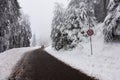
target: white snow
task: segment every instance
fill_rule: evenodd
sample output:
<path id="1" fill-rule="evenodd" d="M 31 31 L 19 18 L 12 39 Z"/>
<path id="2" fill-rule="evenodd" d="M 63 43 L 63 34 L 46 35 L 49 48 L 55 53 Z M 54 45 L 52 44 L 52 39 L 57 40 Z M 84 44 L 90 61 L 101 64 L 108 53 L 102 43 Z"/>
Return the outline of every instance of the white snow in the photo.
<path id="1" fill-rule="evenodd" d="M 71 51 L 56 51 L 51 47 L 47 47 L 46 50 L 48 52 L 55 57 L 69 65 L 89 75 L 97 78 L 101 80 L 120 80 L 120 43 L 116 43 L 106 44 L 103 42 L 103 36 L 101 31 L 102 31 L 100 27 L 104 24 L 102 24 L 98 26 L 98 29 L 96 29 L 96 33 L 97 31 L 98 33 L 92 37 L 93 49 L 93 55 L 91 55 L 90 43 L 81 43 L 80 46 L 75 49 Z"/>
<path id="2" fill-rule="evenodd" d="M 2 53 L 0 53 L 0 80 L 7 80 L 7 79 L 12 71 L 12 70 L 16 64 L 21 58 L 25 53 L 26 52 L 30 51 L 37 48 L 37 47 L 32 48 L 34 47 L 28 48 L 30 47 L 26 48 L 17 48 L 6 51 Z"/>

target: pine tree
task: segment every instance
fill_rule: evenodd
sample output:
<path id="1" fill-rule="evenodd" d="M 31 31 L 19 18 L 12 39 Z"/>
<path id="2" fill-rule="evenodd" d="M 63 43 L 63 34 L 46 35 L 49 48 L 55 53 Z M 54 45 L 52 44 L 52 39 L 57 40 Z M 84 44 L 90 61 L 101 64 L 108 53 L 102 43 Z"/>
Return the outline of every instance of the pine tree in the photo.
<path id="1" fill-rule="evenodd" d="M 24 14 L 25 13 L 22 13 L 21 18 L 19 21 L 19 25 L 21 29 L 20 28 L 21 32 L 19 33 L 20 43 L 20 47 L 29 47 L 30 45 L 30 40 L 32 36 L 30 25 L 29 18 L 29 16 Z"/>
<path id="2" fill-rule="evenodd" d="M 98 22 L 104 22 L 105 17 L 106 17 L 108 12 L 107 7 L 109 3 L 110 0 L 95 0 L 94 5 L 95 5 L 94 10 L 95 8 L 95 16 Z"/>
<path id="3" fill-rule="evenodd" d="M 0 52 L 2 52 L 8 49 L 20 47 L 29 46 L 30 43 L 29 40 L 31 36 L 30 26 L 22 16 L 22 13 L 20 11 L 20 7 L 18 2 L 16 1 L 18 0 L 0 0 Z M 24 32 L 24 34 L 21 38 L 21 34 L 23 34 L 20 32 Z M 20 22 L 22 19 L 25 21 Z M 23 41 L 20 39 L 24 38 L 24 40 Z M 24 42 L 23 44 L 25 45 L 21 45 L 22 42 Z"/>
<path id="4" fill-rule="evenodd" d="M 9 41 L 10 45 L 9 43 L 9 49 L 13 48 L 20 47 L 18 43 L 19 41 L 19 36 L 18 38 L 19 32 L 18 34 L 20 27 L 19 29 L 19 25 L 20 11 L 20 7 L 18 2 L 16 1 L 18 0 L 9 0 L 8 3 L 9 9 L 10 7 L 9 12 L 11 14 L 7 15 L 9 16 L 10 24 L 10 36 Z"/>
<path id="5" fill-rule="evenodd" d="M 92 3 L 88 2 L 89 0 L 88 1 L 84 0 L 71 0 L 70 4 L 69 4 L 67 9 L 62 9 L 64 8 L 57 9 L 60 14 L 55 17 L 54 16 L 53 22 L 54 24 L 52 26 L 52 31 L 51 35 L 52 35 L 53 46 L 56 50 L 65 49 L 65 50 L 75 48 L 80 42 L 84 42 L 88 37 L 87 32 L 86 34 L 87 30 L 91 27 L 94 27 L 95 26 L 95 22 L 94 11 Z M 88 15 L 88 8 L 90 9 Z M 89 3 L 89 8 L 88 6 Z"/>
<path id="6" fill-rule="evenodd" d="M 12 13 L 10 12 L 12 12 L 12 8 L 11 5 L 12 1 L 8 0 L 0 0 L 0 52 L 5 51 L 7 49 L 9 49 L 9 45 L 10 45 L 9 39 L 11 34 L 11 27 L 13 23 L 13 19 L 14 21 Z"/>
<path id="7" fill-rule="evenodd" d="M 104 36 L 105 42 L 110 42 L 114 40 L 119 38 L 120 32 L 120 0 L 111 0 L 108 7 L 109 9 L 109 13 L 104 22 L 105 25 L 104 28 L 103 32 Z"/>
<path id="8" fill-rule="evenodd" d="M 73 19 L 69 22 L 72 23 L 71 27 L 72 29 L 70 30 L 72 34 L 70 37 L 73 37 L 74 34 L 73 44 L 75 45 L 75 48 L 80 42 L 84 42 L 84 41 L 88 40 L 88 35 L 87 33 L 88 29 L 93 28 L 95 27 L 96 23 L 96 19 L 94 13 L 94 9 L 93 0 L 89 1 L 91 0 L 71 0 L 70 4 L 69 5 L 68 10 L 72 11 L 72 13 L 70 13 L 70 19 Z"/>
<path id="9" fill-rule="evenodd" d="M 61 43 L 60 42 L 61 38 L 60 40 L 62 34 L 60 30 L 63 26 L 64 18 L 64 10 L 62 6 L 60 5 L 62 4 L 56 3 L 55 7 L 54 16 L 54 17 L 52 21 L 52 27 L 51 36 L 52 42 L 52 46 L 57 50 L 61 49 L 63 47 Z"/>

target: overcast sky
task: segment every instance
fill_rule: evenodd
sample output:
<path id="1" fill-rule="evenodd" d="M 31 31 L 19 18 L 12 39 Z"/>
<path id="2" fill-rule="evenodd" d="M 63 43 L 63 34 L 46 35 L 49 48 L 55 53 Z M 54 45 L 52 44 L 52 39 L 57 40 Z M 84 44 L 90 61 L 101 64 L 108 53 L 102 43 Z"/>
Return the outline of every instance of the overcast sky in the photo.
<path id="1" fill-rule="evenodd" d="M 64 4 L 65 6 L 68 2 L 68 0 L 18 0 L 20 4 L 20 6 L 21 6 L 24 13 L 29 15 L 31 24 L 32 32 L 36 34 L 38 37 L 42 38 L 46 38 L 48 39 L 50 34 L 51 28 L 51 24 L 53 16 L 54 4 L 55 2 L 59 2 Z"/>

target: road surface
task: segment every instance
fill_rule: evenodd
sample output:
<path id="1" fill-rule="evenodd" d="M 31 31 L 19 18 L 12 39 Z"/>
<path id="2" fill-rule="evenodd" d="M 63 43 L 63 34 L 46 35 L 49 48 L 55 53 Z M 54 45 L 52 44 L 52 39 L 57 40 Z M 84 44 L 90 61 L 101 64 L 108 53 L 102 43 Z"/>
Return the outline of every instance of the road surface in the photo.
<path id="1" fill-rule="evenodd" d="M 8 80 L 96 80 L 92 78 L 83 73 L 80 72 L 74 69 L 60 61 L 55 58 L 47 53 L 47 52 L 42 49 L 36 49 L 36 50 L 26 53 L 23 57 L 18 63 L 15 67 Z"/>

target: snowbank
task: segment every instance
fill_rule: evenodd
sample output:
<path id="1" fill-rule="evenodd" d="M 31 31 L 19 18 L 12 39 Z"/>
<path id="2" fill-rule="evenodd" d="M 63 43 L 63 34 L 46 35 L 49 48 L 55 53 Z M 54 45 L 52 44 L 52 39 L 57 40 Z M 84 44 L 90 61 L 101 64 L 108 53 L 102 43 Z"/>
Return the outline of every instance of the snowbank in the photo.
<path id="1" fill-rule="evenodd" d="M 34 49 L 36 49 L 36 47 L 32 48 L 34 47 L 28 48 L 30 47 L 26 48 L 17 48 L 6 51 L 2 53 L 0 53 L 0 80 L 7 80 L 7 78 L 10 74 L 12 70 L 16 64 L 21 58 L 25 53 L 25 52 L 30 51 Z"/>
<path id="2" fill-rule="evenodd" d="M 55 50 L 51 48 L 51 46 L 46 48 L 46 51 L 50 53 L 53 56 L 64 62 L 69 65 L 91 76 L 97 77 L 98 79 L 103 80 L 120 80 L 120 63 L 119 65 L 120 61 L 120 43 L 114 43 L 108 44 L 104 44 L 103 40 L 103 36 L 100 31 L 100 29 L 97 34 L 97 35 L 92 37 L 93 43 L 92 41 L 93 45 L 93 55 L 91 55 L 90 43 L 81 43 L 80 46 L 75 49 L 71 51 L 55 51 Z"/>

